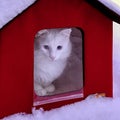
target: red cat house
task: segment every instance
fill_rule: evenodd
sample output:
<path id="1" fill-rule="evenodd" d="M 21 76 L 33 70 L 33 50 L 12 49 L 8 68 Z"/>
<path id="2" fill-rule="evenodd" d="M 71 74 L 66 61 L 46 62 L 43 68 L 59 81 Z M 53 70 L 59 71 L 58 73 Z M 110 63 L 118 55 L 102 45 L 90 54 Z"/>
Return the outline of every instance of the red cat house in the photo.
<path id="1" fill-rule="evenodd" d="M 84 36 L 84 47 L 83 45 L 84 53 L 84 85 L 83 92 L 84 90 L 84 95 L 83 99 L 89 95 L 95 93 L 104 93 L 108 96 L 112 96 L 112 20 L 106 16 L 88 2 L 84 0 L 57 0 L 52 1 L 44 0 L 39 0 L 30 7 L 1 29 L 0 40 L 0 100 L 0 117 L 18 112 L 31 112 L 33 105 L 33 63 L 34 57 L 33 59 L 34 47 L 34 37 L 37 31 L 41 29 L 50 28 L 78 27 L 83 30 Z M 81 98 L 76 98 L 78 99 L 73 99 L 46 104 L 40 106 L 45 108 L 43 109 L 51 109 L 62 105 L 69 104 L 81 100 Z"/>

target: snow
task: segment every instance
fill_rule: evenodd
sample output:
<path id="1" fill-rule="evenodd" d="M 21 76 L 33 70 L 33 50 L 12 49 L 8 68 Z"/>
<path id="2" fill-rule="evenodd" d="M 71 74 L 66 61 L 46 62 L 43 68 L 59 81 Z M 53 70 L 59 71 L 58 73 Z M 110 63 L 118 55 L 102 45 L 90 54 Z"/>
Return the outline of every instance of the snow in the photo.
<path id="1" fill-rule="evenodd" d="M 120 0 L 97 0 L 102 3 L 107 7 L 112 10 L 119 15 L 120 15 Z"/>
<path id="2" fill-rule="evenodd" d="M 24 10 L 29 6 L 35 2 L 35 0 L 0 0 L 0 28 L 1 28 L 7 23 L 10 21 Z"/>
<path id="3" fill-rule="evenodd" d="M 64 106 L 60 108 L 54 109 L 49 111 L 45 111 L 41 109 L 37 110 L 33 109 L 32 114 L 19 113 L 14 115 L 12 115 L 3 119 L 4 120 L 74 120 L 72 119 L 77 120 L 120 120 L 120 98 L 114 98 L 116 99 L 108 98 L 95 98 L 93 94 L 93 97 L 89 97 L 85 100 L 69 105 Z"/>

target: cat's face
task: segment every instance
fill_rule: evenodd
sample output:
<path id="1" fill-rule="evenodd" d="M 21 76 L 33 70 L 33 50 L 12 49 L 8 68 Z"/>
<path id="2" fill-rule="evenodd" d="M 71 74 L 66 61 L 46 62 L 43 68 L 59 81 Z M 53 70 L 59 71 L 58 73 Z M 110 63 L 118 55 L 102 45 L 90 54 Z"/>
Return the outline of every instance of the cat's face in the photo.
<path id="1" fill-rule="evenodd" d="M 64 29 L 60 31 L 50 30 L 45 30 L 39 31 L 38 35 L 40 40 L 40 49 L 46 56 L 52 60 L 57 60 L 63 57 L 61 56 L 65 54 L 66 54 L 68 45 L 69 45 L 70 39 L 69 39 L 71 31 L 71 29 Z"/>

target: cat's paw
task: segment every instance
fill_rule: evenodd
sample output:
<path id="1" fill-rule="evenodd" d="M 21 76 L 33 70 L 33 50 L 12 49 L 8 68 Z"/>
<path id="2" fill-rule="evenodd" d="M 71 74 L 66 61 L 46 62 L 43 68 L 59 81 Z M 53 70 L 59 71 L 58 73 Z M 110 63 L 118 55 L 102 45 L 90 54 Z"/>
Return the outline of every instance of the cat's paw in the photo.
<path id="1" fill-rule="evenodd" d="M 35 84 L 34 89 L 35 92 L 37 96 L 43 96 L 47 95 L 47 91 L 41 86 L 39 84 Z"/>
<path id="2" fill-rule="evenodd" d="M 55 86 L 52 84 L 48 85 L 50 86 L 45 87 L 45 90 L 48 92 L 54 92 L 55 90 Z"/>
<path id="3" fill-rule="evenodd" d="M 44 89 L 40 89 L 42 90 L 35 90 L 36 95 L 39 96 L 46 96 L 47 95 L 47 91 Z"/>

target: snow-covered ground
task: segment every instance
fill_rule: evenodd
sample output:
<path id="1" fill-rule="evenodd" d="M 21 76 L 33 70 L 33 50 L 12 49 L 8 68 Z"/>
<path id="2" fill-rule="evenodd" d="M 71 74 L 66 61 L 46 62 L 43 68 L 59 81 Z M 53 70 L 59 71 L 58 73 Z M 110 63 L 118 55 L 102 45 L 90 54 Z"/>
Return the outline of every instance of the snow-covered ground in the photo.
<path id="1" fill-rule="evenodd" d="M 50 111 L 37 110 L 33 109 L 33 113 L 31 114 L 27 114 L 21 113 L 10 116 L 3 119 L 4 120 L 120 120 L 120 98 L 113 99 L 111 98 L 92 98 L 90 97 L 80 102 L 65 106 L 64 106 L 60 108 L 54 109 Z"/>

